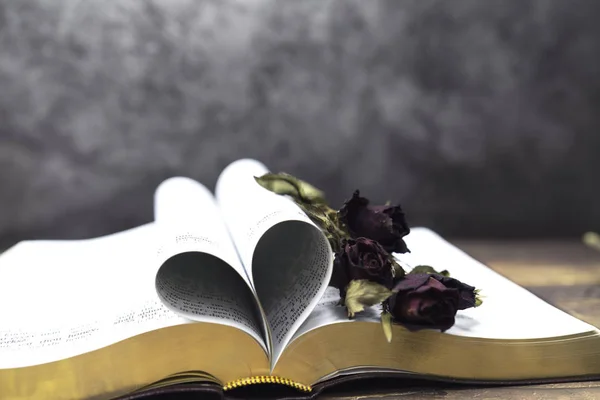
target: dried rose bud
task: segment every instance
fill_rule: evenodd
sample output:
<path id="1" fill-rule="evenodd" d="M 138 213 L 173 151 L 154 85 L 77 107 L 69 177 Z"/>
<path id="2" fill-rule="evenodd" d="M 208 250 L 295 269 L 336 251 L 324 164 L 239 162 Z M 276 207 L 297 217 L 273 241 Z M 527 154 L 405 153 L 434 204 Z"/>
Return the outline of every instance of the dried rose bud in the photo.
<path id="1" fill-rule="evenodd" d="M 347 227 L 352 237 L 365 237 L 379 242 L 384 249 L 389 252 L 406 253 L 410 251 L 402 238 L 411 232 L 406 221 L 404 213 L 399 205 L 391 206 L 369 206 L 369 201 L 365 198 L 359 196 L 359 191 L 357 190 L 351 199 L 345 202 L 344 206 L 339 210 L 340 219 Z"/>
<path id="2" fill-rule="evenodd" d="M 411 330 L 430 329 L 439 329 L 444 332 L 454 325 L 457 311 L 475 306 L 476 289 L 455 279 L 436 274 L 418 273 L 406 275 L 404 279 L 398 282 L 393 289 L 394 293 L 389 299 L 389 308 L 394 320 Z"/>
<path id="3" fill-rule="evenodd" d="M 336 253 L 334 262 L 331 285 L 339 289 L 342 299 L 345 295 L 345 289 L 351 280 L 369 280 L 380 284 L 391 290 L 393 284 L 393 267 L 390 260 L 390 255 L 376 241 L 364 238 L 358 238 L 356 239 L 346 239 L 342 241 L 340 250 Z"/>

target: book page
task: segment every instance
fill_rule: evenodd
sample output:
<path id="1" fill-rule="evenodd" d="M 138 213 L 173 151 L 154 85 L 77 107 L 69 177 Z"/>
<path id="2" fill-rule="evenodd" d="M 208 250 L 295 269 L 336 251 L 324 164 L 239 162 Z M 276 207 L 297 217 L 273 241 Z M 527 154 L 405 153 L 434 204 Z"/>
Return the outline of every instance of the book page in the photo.
<path id="1" fill-rule="evenodd" d="M 207 188 L 198 182 L 185 177 L 173 177 L 162 182 L 155 191 L 154 200 L 154 210 L 155 220 L 158 225 L 159 243 L 157 254 L 161 262 L 176 254 L 192 251 L 210 254 L 222 260 L 234 269 L 246 282 L 250 283 L 248 275 L 243 267 L 228 231 L 214 196 Z"/>
<path id="2" fill-rule="evenodd" d="M 156 291 L 166 307 L 187 318 L 197 321 L 222 323 L 243 330 L 260 341 L 266 350 L 266 329 L 249 278 L 240 261 L 220 213 L 213 195 L 201 184 L 188 178 L 176 177 L 164 181 L 158 188 L 155 194 L 155 217 L 159 238 L 156 280 Z"/>
<path id="3" fill-rule="evenodd" d="M 447 269 L 456 278 L 481 290 L 484 302 L 481 307 L 460 311 L 457 315 L 456 324 L 446 333 L 462 336 L 501 339 L 528 339 L 552 337 L 575 334 L 595 330 L 592 326 L 550 305 L 527 290 L 494 271 L 445 240 L 437 234 L 427 228 L 416 228 L 410 235 L 407 243 L 413 254 L 398 255 L 401 260 L 413 266 L 420 264 L 430 265 L 437 269 Z"/>
<path id="4" fill-rule="evenodd" d="M 251 335 L 267 351 L 260 318 L 255 315 L 256 302 L 230 239 L 216 208 L 213 197 L 203 198 L 203 190 L 172 190 L 172 185 L 162 185 L 156 196 L 156 214 L 158 222 L 99 238 L 71 241 L 24 241 L 9 249 L 0 256 L 0 368 L 14 368 L 59 360 L 101 348 L 121 340 L 156 329 L 199 321 L 219 323 L 236 327 Z M 170 204 L 164 201 L 178 196 L 183 201 Z"/>
<path id="5" fill-rule="evenodd" d="M 101 348 L 121 340 L 153 330 L 191 322 L 169 310 L 159 301 L 154 288 L 154 273 L 149 267 L 154 259 L 152 252 L 147 249 L 153 238 L 154 224 L 149 224 L 137 228 L 100 238 L 74 241 L 24 241 L 9 249 L 0 256 L 0 368 L 24 367 L 64 359 Z"/>
<path id="6" fill-rule="evenodd" d="M 267 168 L 262 164 L 254 160 L 245 159 L 234 162 L 224 169 L 217 182 L 215 193 L 218 204 L 229 231 L 233 239 L 243 266 L 252 283 L 252 259 L 256 246 L 264 233 L 279 223 L 291 221 L 300 221 L 311 225 L 318 229 L 303 211 L 287 198 L 275 194 L 261 187 L 254 179 L 268 172 Z"/>
<path id="7" fill-rule="evenodd" d="M 299 329 L 295 333 L 291 341 L 312 330 L 320 328 L 324 326 L 336 323 L 351 323 L 354 321 L 363 321 L 379 323 L 382 309 L 380 305 L 367 308 L 362 312 L 355 315 L 353 320 L 348 319 L 346 308 L 340 305 L 340 300 L 339 289 L 329 286 L 309 316 Z"/>
<path id="8" fill-rule="evenodd" d="M 408 271 L 410 266 L 429 265 L 438 270 L 447 269 L 456 278 L 481 290 L 481 294 L 485 296 L 483 305 L 477 308 L 458 311 L 455 324 L 446 334 L 471 337 L 498 339 L 531 339 L 555 337 L 576 334 L 594 330 L 594 327 L 552 306 L 525 289 L 519 286 L 468 255 L 427 228 L 413 228 L 405 240 L 412 253 L 395 256 Z M 339 290 L 329 286 L 320 302 L 303 325 L 297 332 L 294 339 L 307 332 L 334 323 L 353 323 L 347 317 L 345 308 L 337 305 L 339 301 Z M 356 315 L 356 320 L 380 323 L 380 306 L 376 306 Z"/>
<path id="9" fill-rule="evenodd" d="M 330 279 L 333 256 L 327 239 L 317 226 L 288 198 L 274 194 L 258 185 L 254 178 L 262 175 L 268 171 L 265 166 L 253 160 L 241 160 L 232 164 L 225 169 L 218 180 L 216 192 L 218 202 L 245 269 L 255 289 L 269 324 L 273 351 L 271 360 L 273 365 L 296 330 L 308 316 L 324 292 Z"/>
<path id="10" fill-rule="evenodd" d="M 173 256 L 163 264 L 156 278 L 156 288 L 158 296 L 165 306 L 181 316 L 195 321 L 219 323 L 232 326 L 245 331 L 256 339 L 263 347 L 267 351 L 260 314 L 256 300 L 246 282 L 231 268 L 221 260 L 209 254 L 192 252 L 188 252 Z"/>

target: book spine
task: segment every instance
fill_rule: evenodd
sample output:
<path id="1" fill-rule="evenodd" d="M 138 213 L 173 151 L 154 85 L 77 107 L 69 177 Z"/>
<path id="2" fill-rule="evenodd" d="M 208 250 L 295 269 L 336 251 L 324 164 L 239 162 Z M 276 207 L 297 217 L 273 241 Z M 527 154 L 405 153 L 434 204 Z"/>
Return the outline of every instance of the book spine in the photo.
<path id="1" fill-rule="evenodd" d="M 223 388 L 225 391 L 241 387 L 257 384 L 264 384 L 268 383 L 273 384 L 279 384 L 289 386 L 301 391 L 305 392 L 309 392 L 313 389 L 309 386 L 288 379 L 275 376 L 256 376 L 254 377 L 244 378 L 233 381 L 226 384 Z"/>

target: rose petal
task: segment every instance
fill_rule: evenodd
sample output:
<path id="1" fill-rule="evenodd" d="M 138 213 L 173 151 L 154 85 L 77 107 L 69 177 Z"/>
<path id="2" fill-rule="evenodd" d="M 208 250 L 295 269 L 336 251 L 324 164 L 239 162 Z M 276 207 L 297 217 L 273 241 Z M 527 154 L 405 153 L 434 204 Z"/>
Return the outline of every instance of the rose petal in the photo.
<path id="1" fill-rule="evenodd" d="M 415 289 L 423 285 L 427 282 L 429 278 L 429 274 L 408 274 L 401 280 L 397 283 L 393 290 L 396 291 L 403 291 L 408 290 Z"/>

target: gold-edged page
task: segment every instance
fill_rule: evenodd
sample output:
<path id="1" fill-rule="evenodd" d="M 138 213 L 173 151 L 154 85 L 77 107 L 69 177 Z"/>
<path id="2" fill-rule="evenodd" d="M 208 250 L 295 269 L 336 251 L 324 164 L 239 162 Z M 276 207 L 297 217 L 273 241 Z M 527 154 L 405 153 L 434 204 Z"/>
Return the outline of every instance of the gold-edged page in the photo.
<path id="1" fill-rule="evenodd" d="M 370 367 L 429 376 L 433 378 L 459 380 L 467 382 L 483 381 L 487 382 L 550 381 L 554 379 L 581 379 L 589 377 L 600 377 L 600 337 L 596 331 L 561 337 L 523 340 L 510 340 L 470 338 L 430 331 L 410 332 L 399 326 L 393 326 L 393 338 L 389 344 L 384 337 L 379 323 L 357 321 L 346 324 L 341 322 L 307 332 L 289 344 L 275 368 L 273 374 L 287 377 L 305 385 L 314 385 L 333 374 L 359 367 Z"/>
<path id="2" fill-rule="evenodd" d="M 159 267 L 156 277 L 156 289 L 158 296 L 168 309 L 188 319 L 200 322 L 220 323 L 242 330 L 254 338 L 267 354 L 266 332 L 254 290 L 242 265 L 224 223 L 214 197 L 206 187 L 191 179 L 183 177 L 175 177 L 162 182 L 155 194 L 155 221 L 159 234 L 158 255 L 156 263 Z"/>
<path id="3" fill-rule="evenodd" d="M 261 187 L 254 178 L 269 172 L 264 165 L 254 160 L 244 159 L 235 162 L 225 168 L 217 182 L 216 193 L 218 203 L 244 266 L 256 291 L 269 326 L 272 345 L 271 361 L 274 365 L 288 342 L 309 315 L 323 294 L 330 279 L 333 259 L 331 248 L 324 234 L 293 201 L 285 197 L 277 195 Z"/>
<path id="4" fill-rule="evenodd" d="M 223 384 L 219 379 L 208 373 L 200 371 L 189 371 L 187 372 L 182 372 L 170 375 L 164 378 L 135 390 L 129 393 L 138 393 L 144 391 L 188 383 L 213 383 L 222 388 Z"/>
<path id="5" fill-rule="evenodd" d="M 58 361 L 26 367 L 0 370 L 0 399 L 67 400 L 89 398 L 112 398 L 136 391 L 170 377 L 175 377 L 172 383 L 179 378 L 189 381 L 217 382 L 222 386 L 227 382 L 252 376 L 269 374 L 269 359 L 264 351 L 251 336 L 240 330 L 223 324 L 201 323 L 190 323 L 151 331 L 123 340 L 100 349 Z M 208 371 L 205 375 L 186 373 L 193 370 Z"/>
<path id="6" fill-rule="evenodd" d="M 384 337 L 379 319 L 380 310 L 376 307 L 359 314 L 355 320 L 348 320 L 344 308 L 336 305 L 340 296 L 336 289 L 328 288 L 322 300 L 296 334 L 274 369 L 274 373 L 295 378 L 305 384 L 313 384 L 324 377 L 349 368 L 382 368 L 465 379 L 511 380 L 600 374 L 600 337 L 597 329 L 557 309 L 475 260 L 428 229 L 416 227 L 406 238 L 411 254 L 397 256 L 404 266 L 429 265 L 439 270 L 446 269 L 455 277 L 480 289 L 485 301 L 481 307 L 458 312 L 455 325 L 445 333 L 433 331 L 409 332 L 398 324 L 393 327 L 393 342 L 388 344 Z"/>
<path id="7" fill-rule="evenodd" d="M 24 241 L 0 255 L 0 385 L 3 394 L 11 392 L 16 399 L 34 385 L 44 386 L 48 377 L 54 375 L 51 368 L 45 370 L 47 375 L 32 375 L 29 371 L 42 371 L 38 367 L 82 355 L 147 332 L 185 324 L 191 322 L 167 309 L 158 299 L 154 285 L 155 272 L 148 268 L 153 258 L 148 248 L 154 237 L 154 223 L 104 237 L 77 241 Z M 63 374 L 81 378 L 81 370 L 65 370 Z M 98 371 L 97 379 L 102 379 L 102 371 Z"/>

